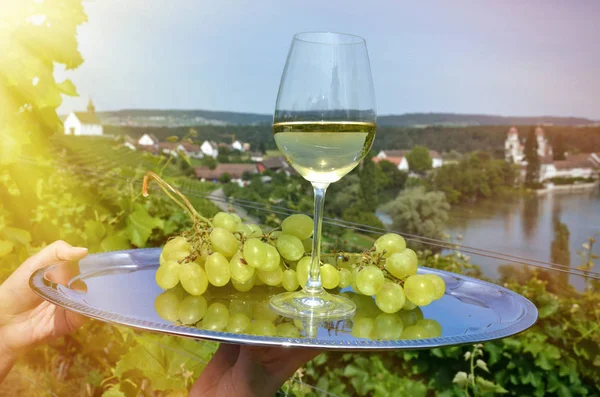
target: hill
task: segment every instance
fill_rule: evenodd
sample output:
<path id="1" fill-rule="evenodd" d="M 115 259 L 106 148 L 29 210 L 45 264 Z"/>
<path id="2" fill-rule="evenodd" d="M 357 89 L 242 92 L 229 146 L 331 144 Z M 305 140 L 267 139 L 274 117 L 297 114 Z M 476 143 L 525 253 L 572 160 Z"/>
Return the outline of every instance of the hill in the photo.
<path id="1" fill-rule="evenodd" d="M 125 110 L 97 112 L 103 124 L 110 125 L 149 127 L 178 127 L 208 125 L 222 126 L 227 125 L 255 125 L 268 124 L 272 122 L 272 115 L 264 114 L 200 110 L 163 110 L 141 109 L 123 109 Z M 471 114 L 434 113 L 409 113 L 398 115 L 383 115 L 377 118 L 379 126 L 405 127 L 452 126 L 531 125 L 582 126 L 600 124 L 600 122 L 584 118 L 545 116 L 521 117 Z"/>

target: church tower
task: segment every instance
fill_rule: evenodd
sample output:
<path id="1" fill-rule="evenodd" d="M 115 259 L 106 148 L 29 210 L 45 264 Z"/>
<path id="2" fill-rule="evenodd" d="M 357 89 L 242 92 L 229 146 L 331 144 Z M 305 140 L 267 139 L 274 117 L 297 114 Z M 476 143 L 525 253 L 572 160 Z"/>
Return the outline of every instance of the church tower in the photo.
<path id="1" fill-rule="evenodd" d="M 88 113 L 95 113 L 95 107 L 92 100 L 90 98 L 88 105 L 87 104 L 87 109 Z"/>

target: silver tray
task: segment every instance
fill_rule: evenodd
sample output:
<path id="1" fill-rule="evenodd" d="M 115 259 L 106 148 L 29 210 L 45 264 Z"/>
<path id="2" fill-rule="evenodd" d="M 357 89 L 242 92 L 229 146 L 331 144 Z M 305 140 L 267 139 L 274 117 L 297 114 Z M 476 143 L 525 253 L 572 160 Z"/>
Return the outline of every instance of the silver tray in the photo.
<path id="1" fill-rule="evenodd" d="M 161 248 L 110 252 L 90 255 L 77 263 L 50 266 L 39 270 L 31 276 L 30 285 L 35 292 L 50 302 L 94 319 L 147 331 L 226 343 L 313 348 L 329 350 L 362 350 L 417 349 L 476 343 L 507 337 L 523 331 L 535 324 L 538 313 L 536 308 L 530 301 L 518 294 L 497 285 L 457 274 L 421 267 L 419 273 L 434 273 L 444 278 L 447 288 L 445 296 L 427 306 L 420 308 L 423 318 L 436 320 L 441 327 L 441 336 L 422 339 L 402 339 L 402 335 L 392 339 L 357 338 L 352 335 L 353 319 L 324 323 L 306 323 L 300 328 L 301 336 L 292 338 L 272 337 L 212 331 L 196 326 L 187 326 L 162 319 L 155 310 L 154 303 L 157 296 L 164 292 L 156 284 L 154 279 Z M 260 287 L 246 293 L 225 288 L 209 290 L 209 298 L 227 304 L 232 302 L 264 305 L 265 296 L 284 291 L 280 289 Z M 408 317 L 419 318 L 421 314 L 414 312 Z M 351 289 L 344 289 L 341 293 L 352 294 Z M 358 310 L 359 316 L 366 316 Z"/>

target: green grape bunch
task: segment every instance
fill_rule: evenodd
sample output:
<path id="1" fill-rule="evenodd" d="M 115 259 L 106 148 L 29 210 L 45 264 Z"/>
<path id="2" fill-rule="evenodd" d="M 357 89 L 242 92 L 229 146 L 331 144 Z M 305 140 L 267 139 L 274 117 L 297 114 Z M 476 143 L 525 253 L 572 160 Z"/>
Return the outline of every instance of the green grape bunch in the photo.
<path id="1" fill-rule="evenodd" d="M 303 214 L 293 214 L 282 221 L 281 230 L 263 231 L 259 225 L 244 222 L 235 214 L 219 212 L 211 219 L 207 219 L 196 212 L 185 196 L 151 171 L 144 178 L 143 195 L 147 195 L 150 178 L 155 179 L 165 193 L 189 213 L 193 221 L 193 228 L 168 240 L 162 250 L 155 278 L 158 285 L 166 291 L 179 285 L 191 296 L 200 297 L 206 293 L 210 285 L 218 288 L 230 285 L 239 292 L 245 292 L 262 285 L 293 291 L 303 287 L 307 282 L 311 265 L 310 247 L 314 224 L 312 218 Z M 321 281 L 324 288 L 330 290 L 351 287 L 355 293 L 372 297 L 378 309 L 388 314 L 427 305 L 443 296 L 446 288 L 444 280 L 439 276 L 431 274 L 417 274 L 418 264 L 417 254 L 407 246 L 404 238 L 397 234 L 389 233 L 378 238 L 371 249 L 362 253 L 343 253 L 325 254 L 321 256 Z"/>

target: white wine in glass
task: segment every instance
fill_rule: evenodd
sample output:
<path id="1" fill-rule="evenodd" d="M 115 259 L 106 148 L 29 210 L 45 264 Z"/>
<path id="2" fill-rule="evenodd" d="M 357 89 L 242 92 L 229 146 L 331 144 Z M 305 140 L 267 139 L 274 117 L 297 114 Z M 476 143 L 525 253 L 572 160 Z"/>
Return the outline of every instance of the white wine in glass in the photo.
<path id="1" fill-rule="evenodd" d="M 294 35 L 280 84 L 273 124 L 274 138 L 278 147 L 295 170 L 313 185 L 315 205 L 312 255 L 308 282 L 301 291 L 278 294 L 271 298 L 271 307 L 281 315 L 298 318 L 340 319 L 352 316 L 355 311 L 355 303 L 341 296 L 327 293 L 322 286 L 320 276 L 320 257 L 321 231 L 325 193 L 329 184 L 336 182 L 357 166 L 372 146 L 376 129 L 375 97 L 365 40 L 358 36 L 335 33 L 310 32 Z"/>

